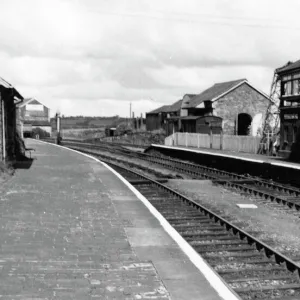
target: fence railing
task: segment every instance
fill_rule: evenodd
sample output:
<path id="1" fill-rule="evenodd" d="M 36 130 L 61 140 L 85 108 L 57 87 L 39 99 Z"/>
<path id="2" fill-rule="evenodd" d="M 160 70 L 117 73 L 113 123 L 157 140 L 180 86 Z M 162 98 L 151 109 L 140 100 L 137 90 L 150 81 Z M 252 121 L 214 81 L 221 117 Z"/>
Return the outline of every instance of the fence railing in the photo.
<path id="1" fill-rule="evenodd" d="M 260 137 L 246 136 L 222 135 L 218 134 L 208 135 L 210 134 L 187 133 L 181 133 L 177 132 L 165 138 L 165 145 L 170 146 L 182 146 L 200 148 L 216 149 L 220 149 L 239 152 L 253 153 L 257 153 L 258 151 L 261 139 Z"/>

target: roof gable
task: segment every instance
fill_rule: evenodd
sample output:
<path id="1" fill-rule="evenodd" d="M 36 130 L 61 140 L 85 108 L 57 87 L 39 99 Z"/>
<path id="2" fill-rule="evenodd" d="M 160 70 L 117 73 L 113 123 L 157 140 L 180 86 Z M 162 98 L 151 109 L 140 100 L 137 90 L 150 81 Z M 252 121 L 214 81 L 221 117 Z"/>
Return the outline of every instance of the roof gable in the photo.
<path id="1" fill-rule="evenodd" d="M 17 106 L 19 107 L 23 107 L 28 104 L 37 105 L 42 105 L 46 107 L 46 106 L 34 98 L 26 98 L 28 99 L 24 99 L 24 101 Z"/>
<path id="2" fill-rule="evenodd" d="M 222 97 L 226 95 L 237 88 L 244 84 L 248 85 L 251 88 L 268 100 L 271 101 L 271 99 L 268 95 L 256 88 L 251 84 L 247 81 L 244 81 L 237 85 L 232 88 L 224 93 L 213 99 L 212 98 L 212 102 L 216 101 Z"/>

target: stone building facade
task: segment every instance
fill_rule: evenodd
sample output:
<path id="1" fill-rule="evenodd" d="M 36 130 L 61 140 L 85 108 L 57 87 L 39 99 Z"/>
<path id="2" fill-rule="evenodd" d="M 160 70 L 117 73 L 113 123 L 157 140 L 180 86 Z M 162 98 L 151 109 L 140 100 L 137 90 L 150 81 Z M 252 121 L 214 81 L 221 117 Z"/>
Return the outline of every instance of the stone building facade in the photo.
<path id="1" fill-rule="evenodd" d="M 252 136 L 261 135 L 262 126 L 269 103 L 269 97 L 256 89 L 248 83 L 245 82 L 216 100 L 212 103 L 213 115 L 221 117 L 223 120 L 223 133 L 231 135 L 237 134 L 238 135 L 243 135 L 247 134 Z"/>
<path id="2" fill-rule="evenodd" d="M 245 79 L 241 79 L 232 81 L 217 83 L 205 90 L 201 93 L 189 99 L 185 102 L 183 97 L 181 116 L 205 116 L 210 115 L 220 117 L 223 119 L 223 133 L 230 135 L 250 135 L 255 136 L 261 134 L 262 126 L 268 106 L 270 101 L 268 96 L 253 86 Z"/>

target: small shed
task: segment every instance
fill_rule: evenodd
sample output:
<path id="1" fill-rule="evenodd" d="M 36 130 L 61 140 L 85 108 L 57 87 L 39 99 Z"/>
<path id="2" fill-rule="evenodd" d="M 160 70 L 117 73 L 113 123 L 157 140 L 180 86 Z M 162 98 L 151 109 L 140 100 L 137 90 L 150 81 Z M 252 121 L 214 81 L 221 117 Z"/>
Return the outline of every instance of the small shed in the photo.
<path id="1" fill-rule="evenodd" d="M 167 118 L 167 114 L 166 110 L 170 107 L 168 105 L 164 105 L 150 112 L 146 113 L 146 127 L 147 131 L 152 131 L 161 129 L 165 129 L 165 125 L 166 121 L 164 120 Z"/>
<path id="2" fill-rule="evenodd" d="M 188 117 L 183 117 L 181 118 L 182 126 L 182 132 L 199 133 L 210 134 L 211 130 L 213 134 L 220 134 L 222 131 L 222 121 L 223 121 L 221 117 L 213 116 L 186 116 Z"/>
<path id="3" fill-rule="evenodd" d="M 111 137 L 116 135 L 116 128 L 112 127 L 110 128 L 106 128 L 105 130 L 105 134 L 107 137 Z"/>

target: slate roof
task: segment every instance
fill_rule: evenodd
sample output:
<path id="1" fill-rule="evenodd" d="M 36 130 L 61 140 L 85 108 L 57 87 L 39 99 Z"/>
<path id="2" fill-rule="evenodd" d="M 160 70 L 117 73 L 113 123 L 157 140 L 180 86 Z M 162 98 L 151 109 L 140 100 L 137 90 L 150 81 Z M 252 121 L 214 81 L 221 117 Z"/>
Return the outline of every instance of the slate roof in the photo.
<path id="1" fill-rule="evenodd" d="M 277 71 L 275 72 L 280 73 L 293 70 L 295 69 L 299 69 L 300 67 L 300 60 L 297 61 L 293 63 L 291 62 L 289 62 L 284 66 L 275 70 Z"/>
<path id="2" fill-rule="evenodd" d="M 181 99 L 170 105 L 164 105 L 152 111 L 148 112 L 148 114 L 157 114 L 163 112 L 168 113 L 172 112 L 176 112 L 176 111 L 180 110 L 182 102 L 182 99 Z"/>
<path id="3" fill-rule="evenodd" d="M 171 106 L 167 105 L 164 105 L 152 111 L 148 112 L 148 114 L 157 114 L 163 112 L 167 112 L 167 109 Z"/>
<path id="4" fill-rule="evenodd" d="M 200 104 L 205 101 L 211 100 L 225 93 L 239 84 L 245 81 L 247 81 L 247 79 L 238 79 L 240 80 L 231 81 L 227 82 L 217 83 L 212 86 L 201 93 L 191 98 L 190 102 L 185 107 L 191 108 L 192 107 L 196 107 Z"/>
<path id="5" fill-rule="evenodd" d="M 181 100 L 179 100 L 167 107 L 169 108 L 166 108 L 166 112 L 170 113 L 171 112 L 175 112 L 180 110 L 182 102 L 182 98 Z"/>

